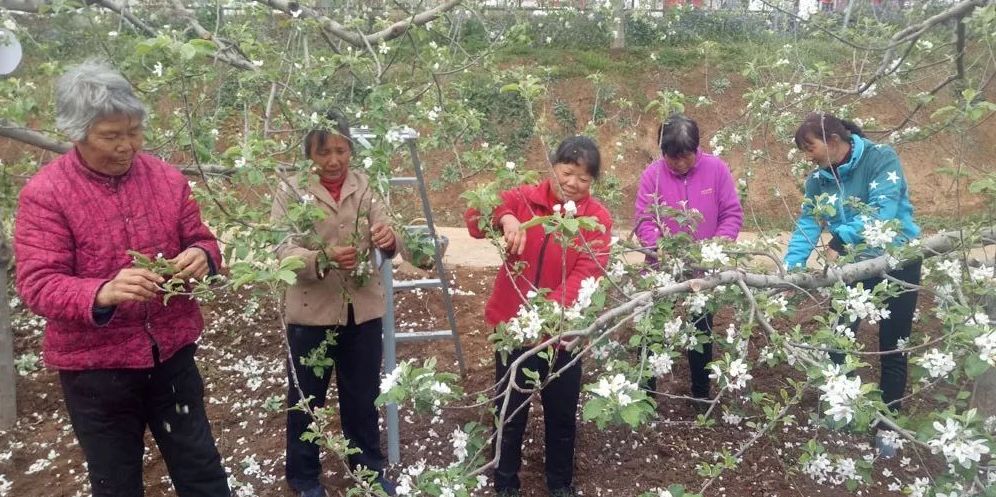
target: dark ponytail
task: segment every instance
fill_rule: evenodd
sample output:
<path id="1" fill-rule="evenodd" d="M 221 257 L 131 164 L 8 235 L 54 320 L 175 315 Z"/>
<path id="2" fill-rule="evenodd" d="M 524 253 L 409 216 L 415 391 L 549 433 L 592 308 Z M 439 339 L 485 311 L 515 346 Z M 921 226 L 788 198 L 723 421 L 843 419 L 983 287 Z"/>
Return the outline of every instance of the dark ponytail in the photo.
<path id="1" fill-rule="evenodd" d="M 849 120 L 842 119 L 827 113 L 815 112 L 807 115 L 795 133 L 795 143 L 800 149 L 813 139 L 825 142 L 833 135 L 838 135 L 842 141 L 849 142 L 852 136 L 865 137 L 863 130 L 855 123 Z"/>

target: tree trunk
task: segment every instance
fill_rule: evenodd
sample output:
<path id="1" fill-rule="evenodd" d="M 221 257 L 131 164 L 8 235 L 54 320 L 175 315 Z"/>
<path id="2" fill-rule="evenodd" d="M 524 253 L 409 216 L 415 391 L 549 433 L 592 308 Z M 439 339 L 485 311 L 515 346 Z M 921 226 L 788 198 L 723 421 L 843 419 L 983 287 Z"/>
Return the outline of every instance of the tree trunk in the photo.
<path id="1" fill-rule="evenodd" d="M 625 0 L 615 0 L 614 3 L 613 13 L 614 17 L 613 22 L 613 36 L 610 47 L 612 49 L 621 49 L 625 48 L 625 16 L 626 12 L 625 5 Z"/>
<path id="2" fill-rule="evenodd" d="M 982 419 L 986 419 L 992 416 L 996 416 L 996 369 L 990 369 L 977 378 L 975 384 L 973 391 L 972 406 L 978 409 L 978 412 Z M 985 300 L 985 310 L 989 317 L 991 322 L 996 321 L 996 297 L 990 296 Z"/>
<path id="3" fill-rule="evenodd" d="M 7 291 L 8 285 L 8 268 L 11 257 L 11 250 L 4 236 L 0 235 L 0 430 L 7 430 L 14 426 L 17 412 L 16 401 L 16 372 L 14 366 L 13 335 Z"/>

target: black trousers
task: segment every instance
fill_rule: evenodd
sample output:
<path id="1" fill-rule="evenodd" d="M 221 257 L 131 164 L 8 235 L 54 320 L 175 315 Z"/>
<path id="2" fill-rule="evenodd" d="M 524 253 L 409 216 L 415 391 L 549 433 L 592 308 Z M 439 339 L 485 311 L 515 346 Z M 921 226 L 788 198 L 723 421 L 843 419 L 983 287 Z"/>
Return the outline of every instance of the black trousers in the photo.
<path id="1" fill-rule="evenodd" d="M 354 468 L 361 465 L 376 471 L 383 471 L 384 459 L 380 446 L 380 435 L 377 410 L 374 403 L 379 391 L 382 354 L 382 322 L 379 318 L 356 325 L 350 305 L 347 326 L 307 326 L 290 324 L 287 333 L 299 385 L 305 396 L 313 397 L 309 405 L 313 408 L 325 406 L 327 391 L 334 370 L 336 378 L 340 419 L 343 432 L 351 447 L 358 448 L 361 452 L 348 456 L 348 462 Z M 308 414 L 299 410 L 288 410 L 286 432 L 287 447 L 285 472 L 287 481 L 293 489 L 300 492 L 318 486 L 321 469 L 318 445 L 301 439 L 312 420 Z M 334 360 L 334 366 L 326 369 L 321 377 L 317 376 L 311 367 L 301 366 L 300 359 L 306 356 L 324 340 L 328 329 L 335 331 L 336 344 L 326 348 L 326 357 Z M 288 407 L 296 406 L 301 399 L 288 367 Z"/>
<path id="2" fill-rule="evenodd" d="M 700 398 L 710 398 L 710 380 L 707 366 L 712 360 L 712 340 L 702 345 L 702 352 L 691 350 L 686 351 L 691 381 L 691 392 L 693 397 Z M 694 327 L 701 333 L 707 335 L 711 338 L 713 323 L 713 314 L 706 313 L 692 318 Z M 657 378 L 653 377 L 646 380 L 645 389 L 652 390 L 657 390 Z"/>
<path id="3" fill-rule="evenodd" d="M 581 387 L 582 368 L 579 360 L 541 390 L 545 430 L 545 471 L 547 485 L 551 492 L 572 487 L 576 430 L 576 416 Z M 513 390 L 509 402 L 507 414 L 512 414 L 521 404 L 522 408 L 515 416 L 508 417 L 502 428 L 501 452 L 494 476 L 494 485 L 497 492 L 519 488 L 521 484 L 518 474 L 521 464 L 522 444 L 530 407 L 528 394 Z M 541 380 L 545 381 L 551 371 L 559 371 L 574 358 L 570 353 L 558 349 L 552 367 L 545 359 L 535 356 L 528 358 L 519 369 L 514 380 L 518 387 L 531 388 L 522 369 L 529 369 L 539 373 Z M 496 352 L 496 382 L 501 393 L 506 388 L 507 382 L 502 380 L 511 363 L 524 353 L 526 349 L 518 349 L 509 355 L 508 362 L 503 364 L 501 355 Z M 504 396 L 497 400 L 497 409 L 500 414 L 504 400 Z"/>
<path id="4" fill-rule="evenodd" d="M 889 318 L 881 320 L 879 326 L 879 351 L 896 350 L 898 339 L 907 339 L 911 333 L 913 317 L 918 299 L 918 291 L 904 289 L 900 295 L 889 299 L 885 302 L 890 313 Z M 880 356 L 881 371 L 880 386 L 883 400 L 892 410 L 899 410 L 907 381 L 908 360 L 904 354 L 889 354 Z M 917 286 L 920 282 L 922 262 L 917 260 L 887 274 L 892 277 Z M 860 281 L 865 289 L 871 289 L 883 280 L 879 276 Z M 836 364 L 844 363 L 844 354 L 831 353 L 831 358 Z M 849 326 L 857 334 L 861 320 L 857 320 Z"/>
<path id="5" fill-rule="evenodd" d="M 691 392 L 693 397 L 700 398 L 708 398 L 710 395 L 710 378 L 707 370 L 707 366 L 713 359 L 711 338 L 713 323 L 713 314 L 707 313 L 702 315 L 693 317 L 693 323 L 696 329 L 701 333 L 710 337 L 710 341 L 702 345 L 703 351 L 688 350 L 687 355 L 691 380 Z"/>
<path id="6" fill-rule="evenodd" d="M 77 371 L 60 371 L 59 376 L 72 425 L 86 457 L 93 497 L 141 497 L 144 493 L 142 474 L 145 430 L 147 425 L 161 452 L 178 497 L 222 497 L 230 495 L 227 480 L 210 428 L 203 404 L 203 382 L 193 358 L 196 344 L 179 350 L 172 358 L 149 369 L 116 369 Z"/>

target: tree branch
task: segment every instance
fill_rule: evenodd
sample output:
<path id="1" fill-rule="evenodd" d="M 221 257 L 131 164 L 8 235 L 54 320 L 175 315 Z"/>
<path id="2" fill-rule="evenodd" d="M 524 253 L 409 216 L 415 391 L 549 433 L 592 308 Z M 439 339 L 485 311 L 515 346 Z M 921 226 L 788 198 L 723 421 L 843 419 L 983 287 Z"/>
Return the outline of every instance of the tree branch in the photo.
<path id="1" fill-rule="evenodd" d="M 301 5 L 297 2 L 286 0 L 257 0 L 257 2 L 281 11 L 294 17 L 316 19 L 320 24 L 324 33 L 336 37 L 357 48 L 363 49 L 366 44 L 376 44 L 398 38 L 414 26 L 421 26 L 436 19 L 446 12 L 461 4 L 463 0 L 450 0 L 405 20 L 399 21 L 380 31 L 366 35 L 352 31 L 347 27 L 321 13 L 315 9 Z"/>

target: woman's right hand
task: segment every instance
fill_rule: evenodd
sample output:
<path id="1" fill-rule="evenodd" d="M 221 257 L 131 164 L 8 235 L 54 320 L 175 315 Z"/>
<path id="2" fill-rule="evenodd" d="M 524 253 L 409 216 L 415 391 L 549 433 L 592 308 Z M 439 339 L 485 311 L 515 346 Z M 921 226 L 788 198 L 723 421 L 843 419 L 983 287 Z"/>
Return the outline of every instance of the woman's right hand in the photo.
<path id="1" fill-rule="evenodd" d="M 506 214 L 499 219 L 502 227 L 508 253 L 516 255 L 522 255 L 526 244 L 526 232 L 521 228 L 521 224 L 517 218 L 511 214 Z"/>
<path id="2" fill-rule="evenodd" d="M 326 253 L 329 260 L 335 263 L 337 269 L 346 270 L 354 270 L 357 264 L 357 251 L 355 247 L 349 246 L 331 246 L 326 249 Z"/>
<path id="3" fill-rule="evenodd" d="M 114 278 L 101 286 L 95 298 L 95 305 L 101 307 L 111 307 L 127 301 L 135 301 L 142 302 L 154 298 L 159 290 L 158 286 L 165 281 L 163 277 L 147 269 L 134 267 L 121 269 Z"/>

